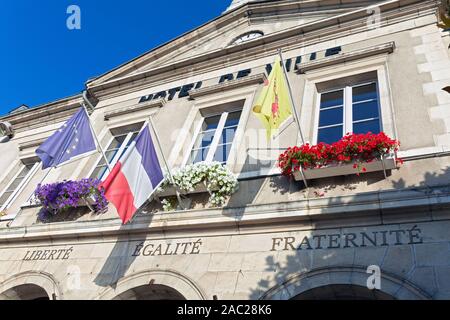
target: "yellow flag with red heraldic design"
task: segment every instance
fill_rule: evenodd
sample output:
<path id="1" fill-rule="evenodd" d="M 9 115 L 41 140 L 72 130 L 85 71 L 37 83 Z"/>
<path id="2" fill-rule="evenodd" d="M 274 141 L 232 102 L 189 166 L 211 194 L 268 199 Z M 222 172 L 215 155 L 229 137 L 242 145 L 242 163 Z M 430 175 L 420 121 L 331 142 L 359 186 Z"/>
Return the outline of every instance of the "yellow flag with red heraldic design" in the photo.
<path id="1" fill-rule="evenodd" d="M 443 1 L 438 14 L 439 14 L 439 18 L 438 27 L 445 30 L 449 30 L 450 28 L 450 1 L 448 0 L 445 2 Z"/>
<path id="2" fill-rule="evenodd" d="M 292 115 L 292 107 L 289 95 L 286 79 L 285 79 L 280 57 L 277 57 L 269 78 L 266 82 L 262 91 L 253 108 L 253 112 L 261 121 L 267 131 L 267 135 L 268 141 L 272 137 L 276 130 L 278 130 L 281 125 L 286 119 Z"/>

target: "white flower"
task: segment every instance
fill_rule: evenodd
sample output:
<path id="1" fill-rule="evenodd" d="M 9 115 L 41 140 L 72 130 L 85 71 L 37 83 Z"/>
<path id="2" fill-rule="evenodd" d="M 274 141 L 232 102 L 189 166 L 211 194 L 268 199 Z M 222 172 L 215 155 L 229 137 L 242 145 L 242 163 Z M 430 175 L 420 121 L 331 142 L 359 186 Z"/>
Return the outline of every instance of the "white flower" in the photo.
<path id="1" fill-rule="evenodd" d="M 234 174 L 230 172 L 228 168 L 217 162 L 214 162 L 210 164 L 202 162 L 191 165 L 188 165 L 183 168 L 177 170 L 174 175 L 174 182 L 176 186 L 182 190 L 191 192 L 195 191 L 195 189 L 199 184 L 204 183 L 211 195 L 209 201 L 213 206 L 220 206 L 224 204 L 227 197 L 231 196 L 235 191 L 238 184 L 237 178 Z M 170 208 L 166 203 L 165 208 Z"/>

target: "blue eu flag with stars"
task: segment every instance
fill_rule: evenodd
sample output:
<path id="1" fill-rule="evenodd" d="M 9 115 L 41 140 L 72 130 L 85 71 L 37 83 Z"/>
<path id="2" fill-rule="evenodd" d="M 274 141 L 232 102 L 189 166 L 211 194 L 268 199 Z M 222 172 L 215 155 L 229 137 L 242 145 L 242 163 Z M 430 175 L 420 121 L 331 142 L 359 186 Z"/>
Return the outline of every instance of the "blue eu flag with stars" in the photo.
<path id="1" fill-rule="evenodd" d="M 57 131 L 44 142 L 36 151 L 36 153 L 43 163 L 43 169 L 51 167 L 57 167 L 96 150 L 96 146 L 90 126 L 88 116 L 83 107 Z"/>

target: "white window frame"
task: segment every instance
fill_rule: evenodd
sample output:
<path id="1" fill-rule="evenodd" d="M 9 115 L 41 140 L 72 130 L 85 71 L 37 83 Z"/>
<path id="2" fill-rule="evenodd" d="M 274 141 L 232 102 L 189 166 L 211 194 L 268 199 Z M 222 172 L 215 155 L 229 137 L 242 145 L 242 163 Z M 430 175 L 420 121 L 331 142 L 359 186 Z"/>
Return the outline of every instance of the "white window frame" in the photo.
<path id="1" fill-rule="evenodd" d="M 42 162 L 36 162 L 28 173 L 23 179 L 10 196 L 0 208 L 0 212 L 4 211 L 11 207 L 11 206 L 17 198 L 23 191 L 26 185 L 28 184 L 39 168 Z M 5 189 L 1 192 L 0 196 L 5 193 L 20 174 L 23 170 L 26 164 L 22 163 L 20 169 L 14 176 L 10 181 Z M 6 220 L 8 216 L 0 217 L 0 220 Z"/>
<path id="2" fill-rule="evenodd" d="M 195 129 L 193 137 L 190 144 L 189 152 L 186 153 L 182 163 L 185 167 L 189 161 L 196 142 L 202 130 L 203 125 L 205 121 L 205 118 L 210 117 L 219 116 L 220 114 L 220 119 L 217 127 L 212 141 L 209 147 L 209 150 L 205 160 L 206 163 L 210 163 L 213 162 L 214 156 L 217 151 L 218 146 L 220 142 L 226 122 L 230 113 L 241 112 L 241 114 L 238 125 L 238 129 L 241 124 L 243 109 L 241 108 L 235 108 L 237 109 L 220 113 L 212 114 L 208 114 L 206 117 L 202 116 Z M 235 136 L 232 143 L 230 148 L 233 149 L 233 144 L 234 146 L 236 140 L 236 136 Z M 226 166 L 230 158 L 230 154 L 225 164 Z"/>
<path id="3" fill-rule="evenodd" d="M 192 138 L 197 136 L 201 129 L 203 118 L 203 112 L 224 104 L 235 104 L 235 108 L 223 110 L 230 113 L 238 110 L 242 111 L 240 119 L 231 148 L 226 167 L 235 173 L 239 173 L 240 168 L 236 168 L 240 157 L 245 155 L 238 153 L 244 142 L 245 132 L 253 106 L 258 86 L 252 85 L 224 91 L 219 94 L 212 94 L 202 97 L 196 98 L 194 104 L 189 112 L 172 148 L 170 155 L 168 159 L 169 163 L 169 167 L 181 167 L 185 166 L 189 159 L 195 140 Z"/>
<path id="4" fill-rule="evenodd" d="M 316 107 L 317 113 L 316 113 L 314 129 L 314 144 L 318 144 L 319 128 L 322 129 L 329 127 L 338 126 L 334 125 L 319 127 L 320 113 L 323 109 L 320 109 L 321 103 L 322 94 L 326 94 L 332 92 L 343 90 L 343 121 L 342 123 L 343 127 L 342 138 L 346 133 L 353 132 L 353 88 L 359 87 L 371 84 L 375 84 L 376 88 L 377 102 L 378 110 L 378 119 L 380 127 L 380 132 L 384 131 L 383 130 L 383 121 L 381 105 L 380 100 L 380 96 L 379 85 L 378 80 L 373 80 L 354 84 L 354 85 L 339 88 L 335 88 L 318 93 L 317 105 Z M 361 120 L 361 122 L 376 120 L 377 118 L 371 118 L 367 119 Z"/>
<path id="5" fill-rule="evenodd" d="M 127 135 L 124 141 L 119 148 L 119 149 L 114 157 L 111 161 L 110 166 L 112 168 L 116 165 L 120 158 L 120 157 L 130 141 L 131 137 L 137 132 L 135 131 L 131 131 L 125 134 L 114 135 L 112 133 L 112 137 L 108 140 L 108 142 L 106 145 L 105 152 L 106 152 L 113 141 L 114 141 L 115 137 Z M 96 160 L 94 165 L 90 171 L 89 172 L 88 177 L 91 177 L 93 173 L 103 158 L 103 155 L 99 155 Z M 103 181 L 105 180 L 107 176 L 108 170 L 106 170 L 100 180 Z"/>

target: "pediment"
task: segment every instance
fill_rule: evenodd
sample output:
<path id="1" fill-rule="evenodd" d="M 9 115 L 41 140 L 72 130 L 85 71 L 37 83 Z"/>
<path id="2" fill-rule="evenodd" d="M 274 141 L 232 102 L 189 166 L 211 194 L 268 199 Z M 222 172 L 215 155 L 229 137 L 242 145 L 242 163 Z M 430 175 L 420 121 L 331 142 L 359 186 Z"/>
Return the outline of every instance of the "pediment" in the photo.
<path id="1" fill-rule="evenodd" d="M 172 65 L 172 64 L 219 51 L 224 51 L 234 46 L 232 42 L 241 35 L 254 31 L 263 32 L 265 37 L 288 31 L 298 27 L 326 19 L 363 8 L 375 2 L 373 1 L 335 0 L 324 0 L 296 1 L 284 0 L 286 1 L 251 2 L 226 12 L 222 15 L 198 28 L 160 46 L 125 64 L 99 77 L 88 82 L 88 86 L 97 86 L 103 83 L 143 73 L 155 69 Z"/>

